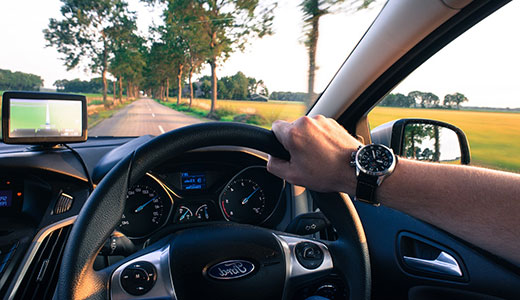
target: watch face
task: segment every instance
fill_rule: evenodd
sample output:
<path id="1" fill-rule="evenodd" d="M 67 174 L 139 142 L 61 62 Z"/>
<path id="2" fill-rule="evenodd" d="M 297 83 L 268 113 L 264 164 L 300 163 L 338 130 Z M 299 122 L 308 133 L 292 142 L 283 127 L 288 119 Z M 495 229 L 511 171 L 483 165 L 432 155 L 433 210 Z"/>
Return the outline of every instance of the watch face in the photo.
<path id="1" fill-rule="evenodd" d="M 356 156 L 356 160 L 359 167 L 362 171 L 370 175 L 383 175 L 392 171 L 395 165 L 395 159 L 392 151 L 388 148 L 384 146 L 380 145 L 372 144 L 364 147 L 359 150 Z"/>

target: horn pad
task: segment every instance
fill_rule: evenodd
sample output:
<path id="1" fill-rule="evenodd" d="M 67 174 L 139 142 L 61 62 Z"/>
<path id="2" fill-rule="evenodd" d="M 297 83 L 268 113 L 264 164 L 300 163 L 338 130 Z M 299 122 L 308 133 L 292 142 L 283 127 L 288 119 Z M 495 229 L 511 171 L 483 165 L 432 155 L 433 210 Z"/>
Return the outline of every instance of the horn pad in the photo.
<path id="1" fill-rule="evenodd" d="M 258 227 L 228 223 L 224 224 L 192 228 L 181 231 L 175 234 L 171 244 L 170 260 L 174 287 L 178 299 L 182 300 L 195 299 L 220 299 L 224 300 L 243 299 L 282 299 L 286 273 L 286 264 L 283 251 L 281 246 L 271 231 Z"/>

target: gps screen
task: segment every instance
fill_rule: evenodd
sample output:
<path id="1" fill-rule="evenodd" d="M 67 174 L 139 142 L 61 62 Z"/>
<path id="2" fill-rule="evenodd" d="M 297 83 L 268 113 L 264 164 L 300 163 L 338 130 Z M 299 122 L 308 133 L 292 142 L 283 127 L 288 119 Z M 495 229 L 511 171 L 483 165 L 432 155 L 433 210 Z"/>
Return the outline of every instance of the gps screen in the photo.
<path id="1" fill-rule="evenodd" d="M 11 98 L 10 105 L 9 136 L 15 138 L 38 137 L 78 137 L 82 136 L 82 102 L 73 100 L 52 100 L 30 99 L 17 99 Z"/>

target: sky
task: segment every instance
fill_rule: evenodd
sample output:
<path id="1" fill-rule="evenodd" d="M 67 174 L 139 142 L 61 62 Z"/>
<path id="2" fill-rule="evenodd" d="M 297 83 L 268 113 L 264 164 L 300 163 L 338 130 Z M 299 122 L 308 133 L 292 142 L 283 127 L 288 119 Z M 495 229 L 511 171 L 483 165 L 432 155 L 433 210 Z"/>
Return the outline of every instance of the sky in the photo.
<path id="1" fill-rule="evenodd" d="M 474 106 L 507 107 L 520 107 L 519 79 L 520 61 L 520 40 L 517 35 L 520 24 L 520 1 L 513 1 L 503 8 L 471 29 L 425 63 L 401 83 L 394 91 L 406 94 L 413 90 L 432 92 L 443 98 L 447 93 L 462 92 L 470 101 L 465 105 Z M 4 1 L 0 2 L 0 35 L 2 42 L 0 49 L 0 68 L 36 74 L 44 78 L 44 87 L 53 88 L 53 83 L 59 79 L 88 79 L 100 75 L 92 74 L 83 67 L 67 71 L 55 48 L 47 47 L 41 31 L 48 26 L 49 18 L 60 18 L 60 0 L 28 0 Z M 275 12 L 274 35 L 259 39 L 251 39 L 244 52 L 236 52 L 218 69 L 218 76 L 228 76 L 240 71 L 251 77 L 264 80 L 270 91 L 284 91 L 305 92 L 307 88 L 307 76 L 308 60 L 302 33 L 302 16 L 298 6 L 299 0 L 281 0 Z M 340 12 L 323 17 L 320 22 L 320 37 L 318 45 L 316 91 L 324 89 L 378 14 L 383 4 L 381 0 L 371 8 L 356 12 Z M 160 10 L 148 7 L 136 0 L 130 0 L 130 8 L 137 12 L 139 32 L 146 34 L 150 25 L 160 23 Z M 202 75 L 209 74 L 209 68 L 204 68 Z"/>

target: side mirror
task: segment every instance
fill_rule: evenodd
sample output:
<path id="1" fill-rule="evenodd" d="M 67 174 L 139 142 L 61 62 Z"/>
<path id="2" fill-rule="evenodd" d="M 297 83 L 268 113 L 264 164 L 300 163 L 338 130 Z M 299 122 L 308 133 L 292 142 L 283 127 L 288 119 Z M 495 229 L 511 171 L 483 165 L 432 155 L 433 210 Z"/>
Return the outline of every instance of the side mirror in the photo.
<path id="1" fill-rule="evenodd" d="M 434 120 L 424 119 L 399 119 L 379 126 L 371 131 L 371 135 L 373 143 L 383 144 L 393 149 L 395 154 L 403 157 L 425 161 L 445 163 L 466 164 L 470 164 L 470 154 L 469 145 L 466 136 L 462 130 L 448 123 Z"/>

